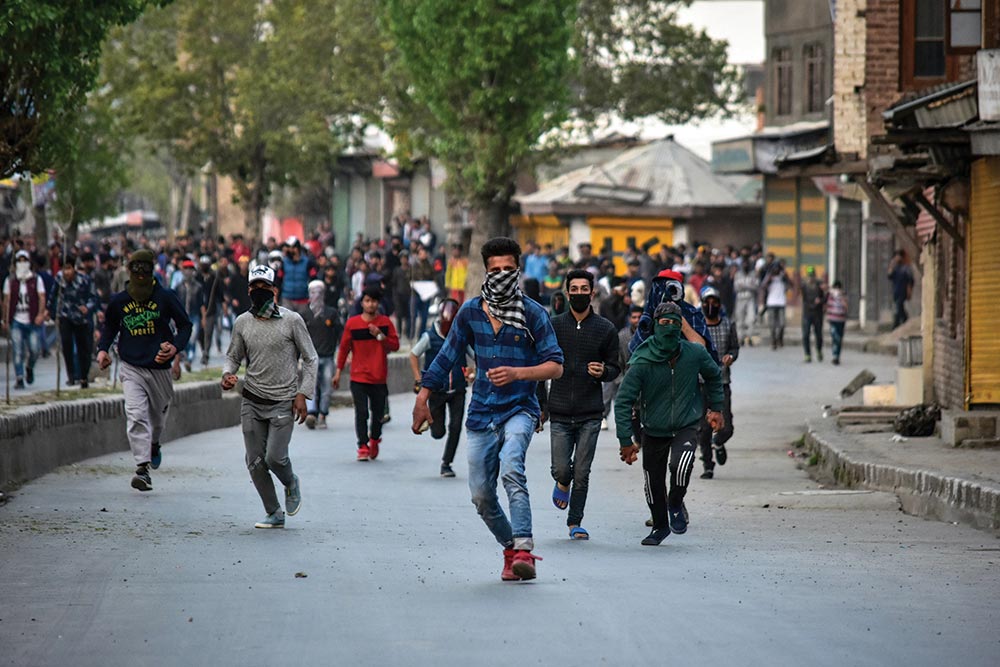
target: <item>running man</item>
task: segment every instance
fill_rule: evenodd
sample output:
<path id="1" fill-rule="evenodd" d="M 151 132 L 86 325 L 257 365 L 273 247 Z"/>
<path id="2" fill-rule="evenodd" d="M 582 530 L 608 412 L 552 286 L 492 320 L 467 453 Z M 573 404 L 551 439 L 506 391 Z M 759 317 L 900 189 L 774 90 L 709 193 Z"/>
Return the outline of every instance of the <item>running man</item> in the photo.
<path id="1" fill-rule="evenodd" d="M 710 407 L 706 418 L 714 431 L 724 427 L 721 371 L 704 346 L 682 339 L 682 314 L 679 305 L 670 301 L 659 304 L 654 312 L 652 333 L 632 354 L 627 372 L 615 402 L 616 434 L 620 440 L 620 459 L 630 465 L 638 458 L 639 446 L 633 442 L 635 435 L 631 418 L 633 407 L 639 401 L 646 500 L 653 517 L 652 531 L 641 543 L 648 546 L 658 546 L 671 532 L 686 533 L 688 521 L 684 500 L 694 463 L 700 422 L 703 413 L 702 394 L 698 387 L 699 372 L 704 380 Z M 671 480 L 669 494 L 666 483 L 668 469 Z"/>
<path id="2" fill-rule="evenodd" d="M 313 395 L 317 373 L 317 355 L 303 320 L 298 313 L 277 305 L 278 292 L 273 269 L 265 265 L 259 265 L 249 272 L 249 295 L 252 308 L 235 319 L 230 343 L 225 359 L 221 384 L 224 391 L 233 389 L 238 381 L 237 372 L 245 359 L 247 364 L 242 395 L 241 418 L 246 454 L 246 463 L 253 483 L 263 503 L 266 517 L 255 524 L 255 528 L 266 529 L 285 528 L 285 515 L 294 516 L 302 506 L 299 478 L 293 472 L 288 453 L 294 422 L 304 423 L 307 415 L 306 400 Z M 271 475 L 272 471 L 285 487 L 285 512 L 281 509 Z"/>
<path id="3" fill-rule="evenodd" d="M 421 389 L 415 400 L 412 430 L 419 435 L 433 419 L 429 406 L 430 395 L 447 389 L 451 370 L 464 359 L 468 345 L 474 349 L 477 369 L 466 427 L 468 432 L 469 485 L 474 506 L 504 551 L 503 581 L 534 580 L 536 573 L 533 545 L 530 502 L 525 473 L 525 454 L 541 417 L 536 392 L 536 383 L 562 376 L 563 357 L 550 320 L 543 307 L 523 295 L 518 285 L 521 249 L 514 240 L 500 236 L 485 243 L 480 249 L 487 273 L 481 296 L 467 300 L 459 311 L 440 352 L 423 375 Z M 498 501 L 496 489 L 498 478 L 502 481 L 508 497 L 511 517 L 509 521 Z"/>
<path id="4" fill-rule="evenodd" d="M 140 491 L 151 491 L 153 487 L 149 471 L 160 466 L 162 458 L 159 442 L 173 395 L 172 362 L 179 349 L 185 349 L 192 332 L 192 324 L 175 293 L 160 286 L 153 276 L 154 256 L 150 250 L 141 249 L 132 253 L 127 264 L 129 279 L 123 291 L 113 295 L 106 311 L 98 349 L 98 365 L 103 370 L 111 366 L 110 347 L 118 338 L 118 352 L 121 363 L 119 373 L 123 387 L 127 434 L 136 467 L 130 486 Z M 170 329 L 171 322 L 176 330 L 176 334 Z"/>
<path id="5" fill-rule="evenodd" d="M 379 312 L 381 291 L 373 287 L 366 287 L 361 301 L 362 313 L 347 319 L 337 355 L 337 368 L 331 384 L 334 389 L 339 389 L 342 371 L 351 356 L 350 387 L 354 404 L 358 462 L 374 460 L 378 457 L 381 443 L 383 421 L 388 397 L 387 377 L 389 352 L 398 350 L 400 346 L 397 333 L 389 317 Z"/>
<path id="6" fill-rule="evenodd" d="M 456 477 L 452 465 L 459 441 L 465 409 L 467 381 L 464 367 L 456 365 L 451 371 L 448 385 L 443 392 L 432 392 L 429 401 L 429 407 L 432 415 L 431 432 L 433 438 L 438 441 L 448 435 L 441 463 L 440 476 L 449 478 Z M 432 327 L 422 334 L 410 352 L 410 362 L 415 382 L 415 392 L 419 393 L 421 386 L 420 356 L 424 357 L 424 371 L 429 367 L 444 344 L 460 305 L 455 299 L 447 298 L 440 305 L 438 318 Z M 444 421 L 446 408 L 448 412 L 448 422 Z"/>
<path id="7" fill-rule="evenodd" d="M 706 285 L 701 292 L 702 309 L 705 315 L 710 337 L 721 358 L 721 366 L 724 396 L 723 405 L 723 415 L 726 426 L 714 433 L 703 416 L 699 436 L 699 444 L 704 470 L 701 479 L 713 479 L 716 461 L 721 467 L 728 460 L 725 445 L 734 434 L 734 427 L 731 406 L 731 365 L 738 359 L 740 348 L 740 340 L 735 323 L 724 313 L 719 292 L 714 286 Z"/>

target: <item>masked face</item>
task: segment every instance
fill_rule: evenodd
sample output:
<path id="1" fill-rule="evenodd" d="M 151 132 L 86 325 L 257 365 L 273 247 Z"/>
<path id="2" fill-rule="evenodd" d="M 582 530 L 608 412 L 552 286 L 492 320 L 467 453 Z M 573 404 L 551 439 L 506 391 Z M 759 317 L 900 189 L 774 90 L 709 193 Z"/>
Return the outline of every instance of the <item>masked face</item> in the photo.
<path id="1" fill-rule="evenodd" d="M 664 299 L 674 302 L 679 302 L 683 299 L 684 291 L 683 285 L 679 281 L 673 280 L 667 280 L 664 295 Z"/>
<path id="2" fill-rule="evenodd" d="M 152 264 L 144 261 L 136 261 L 130 263 L 128 267 L 130 277 L 127 289 L 131 297 L 138 302 L 146 301 L 152 296 L 153 286 Z"/>
<path id="3" fill-rule="evenodd" d="M 31 265 L 29 260 L 25 259 L 21 259 L 16 262 L 15 269 L 15 274 L 18 280 L 24 280 L 31 277 Z"/>
<path id="4" fill-rule="evenodd" d="M 718 319 L 721 313 L 721 305 L 717 299 L 713 298 L 707 298 L 702 305 L 702 310 L 708 320 L 713 321 Z"/>
<path id="5" fill-rule="evenodd" d="M 668 353 L 672 354 L 679 349 L 681 337 L 681 318 L 675 315 L 670 315 L 665 317 L 661 317 L 655 324 L 654 329 L 654 334 L 658 340 Z"/>
<path id="6" fill-rule="evenodd" d="M 251 313 L 258 317 L 269 317 L 274 301 L 274 294 L 271 287 L 262 283 L 256 283 L 249 289 L 249 296 L 252 304 L 251 309 Z"/>

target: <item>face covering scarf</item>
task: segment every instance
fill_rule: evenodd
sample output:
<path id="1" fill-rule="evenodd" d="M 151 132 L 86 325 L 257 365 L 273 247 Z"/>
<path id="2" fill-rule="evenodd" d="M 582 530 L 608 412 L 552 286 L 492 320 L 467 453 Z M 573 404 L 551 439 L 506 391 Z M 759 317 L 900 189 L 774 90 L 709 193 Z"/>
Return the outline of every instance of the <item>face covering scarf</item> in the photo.
<path id="1" fill-rule="evenodd" d="M 152 266 L 143 262 L 134 264 L 129 268 L 130 278 L 126 288 L 131 298 L 138 303 L 146 302 L 151 298 L 154 284 L 154 279 L 152 273 Z"/>
<path id="2" fill-rule="evenodd" d="M 270 289 L 262 288 L 251 289 L 249 293 L 252 305 L 250 311 L 255 316 L 261 318 L 266 318 L 273 317 L 276 313 L 274 306 L 274 297 L 273 293 Z"/>
<path id="3" fill-rule="evenodd" d="M 15 276 L 20 281 L 24 281 L 31 277 L 31 264 L 27 261 L 20 261 L 16 263 L 15 270 Z"/>
<path id="4" fill-rule="evenodd" d="M 525 331 L 529 337 L 533 339 L 527 326 L 523 296 L 518 286 L 519 270 L 488 273 L 482 287 L 482 294 L 490 314 L 500 322 Z"/>
<path id="5" fill-rule="evenodd" d="M 588 310 L 591 300 L 591 294 L 570 294 L 568 298 L 570 306 L 574 312 L 582 314 Z"/>
<path id="6" fill-rule="evenodd" d="M 310 286 L 308 290 L 309 309 L 315 317 L 320 317 L 324 311 L 325 305 L 324 293 L 325 289 L 325 285 L 321 285 L 317 287 Z"/>
<path id="7" fill-rule="evenodd" d="M 703 306 L 703 311 L 706 317 L 713 320 L 720 316 L 721 309 L 721 305 L 714 303 L 704 303 Z"/>
<path id="8" fill-rule="evenodd" d="M 667 315 L 667 319 L 675 323 L 675 326 L 655 324 L 653 334 L 642 343 L 634 352 L 629 361 L 630 364 L 646 363 L 657 364 L 668 362 L 679 351 L 681 336 L 681 317 L 676 315 Z"/>

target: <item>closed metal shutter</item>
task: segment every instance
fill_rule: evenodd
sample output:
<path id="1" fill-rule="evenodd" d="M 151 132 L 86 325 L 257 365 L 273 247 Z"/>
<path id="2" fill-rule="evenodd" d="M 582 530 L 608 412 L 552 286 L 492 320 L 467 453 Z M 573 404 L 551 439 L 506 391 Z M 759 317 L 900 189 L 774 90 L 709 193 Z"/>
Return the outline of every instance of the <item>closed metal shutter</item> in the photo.
<path id="1" fill-rule="evenodd" d="M 976 161 L 972 167 L 972 190 L 968 237 L 969 297 L 967 331 L 967 404 L 972 405 L 1000 404 L 1000 309 L 997 304 L 1000 297 L 1000 157 L 991 157 Z"/>

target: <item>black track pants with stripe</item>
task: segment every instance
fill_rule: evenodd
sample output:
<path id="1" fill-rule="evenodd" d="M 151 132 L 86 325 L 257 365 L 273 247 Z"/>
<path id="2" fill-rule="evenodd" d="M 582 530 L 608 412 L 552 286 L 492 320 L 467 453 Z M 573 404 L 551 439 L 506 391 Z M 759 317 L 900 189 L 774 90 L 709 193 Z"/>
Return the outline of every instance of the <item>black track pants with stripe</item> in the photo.
<path id="1" fill-rule="evenodd" d="M 696 424 L 680 431 L 673 437 L 657 437 L 644 433 L 642 439 L 642 463 L 644 472 L 646 500 L 651 512 L 655 529 L 662 529 L 668 527 L 668 507 L 676 509 L 681 506 L 690 480 L 696 454 L 698 438 L 698 426 Z M 669 472 L 670 478 L 669 494 L 667 490 L 667 476 Z"/>

